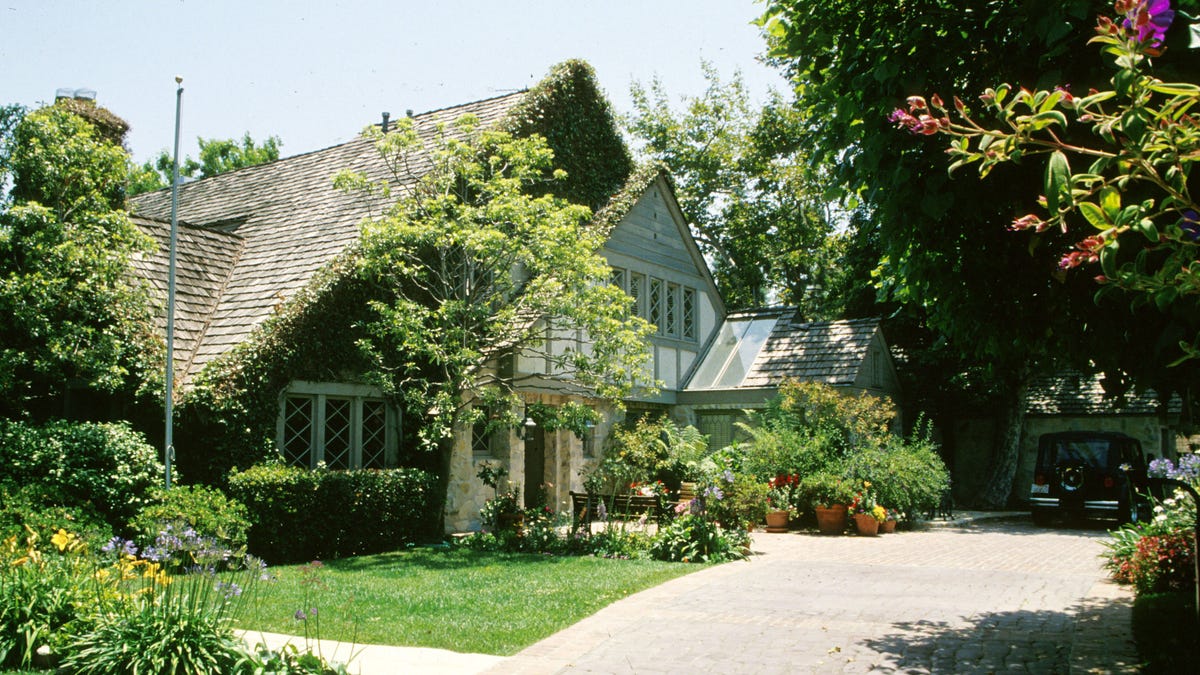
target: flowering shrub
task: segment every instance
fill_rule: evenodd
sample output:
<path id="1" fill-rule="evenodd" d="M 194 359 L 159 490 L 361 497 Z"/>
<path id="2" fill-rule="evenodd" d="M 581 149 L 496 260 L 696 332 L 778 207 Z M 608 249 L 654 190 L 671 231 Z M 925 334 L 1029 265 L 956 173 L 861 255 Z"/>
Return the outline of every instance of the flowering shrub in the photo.
<path id="1" fill-rule="evenodd" d="M 1173 584 L 1179 580 L 1176 567 L 1159 575 L 1152 569 L 1158 549 L 1173 551 L 1171 543 L 1182 537 L 1187 543 L 1190 557 L 1192 535 L 1195 527 L 1195 508 L 1189 495 L 1178 489 L 1172 496 L 1156 503 L 1153 510 L 1154 516 L 1148 521 L 1127 524 L 1109 533 L 1111 538 L 1103 543 L 1107 549 L 1105 564 L 1111 575 L 1117 582 L 1134 584 L 1139 592 L 1164 583 Z"/>
<path id="2" fill-rule="evenodd" d="M 796 474 L 780 474 L 768 481 L 767 505 L 770 510 L 784 510 L 789 511 L 790 517 L 796 518 L 799 514 L 799 494 L 800 476 Z"/>
<path id="3" fill-rule="evenodd" d="M 1139 541 L 1134 555 L 1119 571 L 1117 578 L 1133 583 L 1139 594 L 1168 591 L 1184 591 L 1190 589 L 1194 582 L 1194 556 L 1192 538 L 1182 532 L 1142 537 Z"/>
<path id="4" fill-rule="evenodd" d="M 742 547 L 749 542 L 746 531 L 736 529 L 727 531 L 714 521 L 701 514 L 686 513 L 663 526 L 651 542 L 648 552 L 652 558 L 667 561 L 690 562 L 716 562 L 743 558 Z"/>
<path id="5" fill-rule="evenodd" d="M 1177 466 L 1170 459 L 1160 458 L 1152 460 L 1149 464 L 1148 475 L 1154 478 L 1167 478 L 1187 482 L 1200 486 L 1200 454 L 1190 453 L 1181 455 Z"/>
<path id="6" fill-rule="evenodd" d="M 8 537 L 0 548 L 0 667 L 30 668 L 35 653 L 40 650 L 58 652 L 69 637 L 71 626 L 81 624 L 80 608 L 87 606 L 88 587 L 87 582 L 92 566 L 85 556 L 85 545 L 74 535 L 60 528 L 50 539 L 49 546 L 44 545 L 41 536 L 29 529 L 23 542 L 15 536 Z"/>

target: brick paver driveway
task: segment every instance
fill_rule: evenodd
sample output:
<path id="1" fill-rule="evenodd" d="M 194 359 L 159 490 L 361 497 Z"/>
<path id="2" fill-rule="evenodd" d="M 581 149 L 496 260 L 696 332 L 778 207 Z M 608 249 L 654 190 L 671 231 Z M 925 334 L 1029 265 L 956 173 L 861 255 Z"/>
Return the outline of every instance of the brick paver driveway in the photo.
<path id="1" fill-rule="evenodd" d="M 885 535 L 874 538 L 755 534 L 753 560 L 708 569 L 630 597 L 500 663 L 492 673 L 660 673 L 1023 672 L 1122 671 L 1135 661 L 1128 631 L 1128 594 L 1105 581 L 1099 558 L 1104 530 L 1044 529 L 1018 521 L 981 521 L 973 525 Z"/>

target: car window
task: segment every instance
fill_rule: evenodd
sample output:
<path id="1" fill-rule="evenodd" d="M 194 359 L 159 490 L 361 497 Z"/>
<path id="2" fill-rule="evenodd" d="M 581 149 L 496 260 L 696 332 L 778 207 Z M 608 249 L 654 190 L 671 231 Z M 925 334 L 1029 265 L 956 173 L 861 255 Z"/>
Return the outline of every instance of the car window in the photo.
<path id="1" fill-rule="evenodd" d="M 1088 440 L 1067 440 L 1057 443 L 1055 462 L 1059 464 L 1066 463 L 1080 463 L 1093 467 L 1105 467 L 1109 465 L 1110 441 L 1103 439 L 1092 439 Z"/>

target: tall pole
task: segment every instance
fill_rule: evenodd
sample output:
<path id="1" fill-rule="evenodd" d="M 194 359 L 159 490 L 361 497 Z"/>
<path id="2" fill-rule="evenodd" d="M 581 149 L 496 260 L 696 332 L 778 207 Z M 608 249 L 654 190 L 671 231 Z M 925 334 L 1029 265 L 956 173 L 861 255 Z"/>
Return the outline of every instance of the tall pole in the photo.
<path id="1" fill-rule="evenodd" d="M 169 254 L 168 291 L 166 337 L 165 408 L 165 435 L 164 442 L 165 486 L 168 491 L 171 487 L 172 465 L 174 457 L 173 432 L 173 401 L 174 371 L 173 352 L 176 270 L 176 253 L 178 218 L 179 157 L 181 104 L 183 91 L 181 76 L 176 76 L 177 90 L 172 181 L 171 188 L 171 212 Z"/>

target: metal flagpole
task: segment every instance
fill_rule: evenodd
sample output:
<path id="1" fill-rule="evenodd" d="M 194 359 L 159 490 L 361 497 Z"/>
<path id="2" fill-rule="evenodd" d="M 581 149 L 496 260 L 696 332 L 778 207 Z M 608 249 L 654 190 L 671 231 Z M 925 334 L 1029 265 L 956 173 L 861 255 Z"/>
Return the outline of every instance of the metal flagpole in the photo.
<path id="1" fill-rule="evenodd" d="M 183 92 L 181 76 L 176 76 L 177 89 L 173 165 L 171 192 L 171 212 L 169 254 L 167 317 L 166 332 L 165 414 L 165 446 L 164 450 L 165 478 L 165 486 L 168 491 L 171 487 L 172 464 L 174 459 L 173 432 L 173 350 L 176 268 L 176 253 L 178 218 L 179 158 L 181 101 Z"/>

